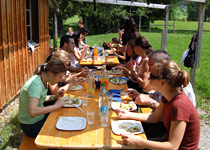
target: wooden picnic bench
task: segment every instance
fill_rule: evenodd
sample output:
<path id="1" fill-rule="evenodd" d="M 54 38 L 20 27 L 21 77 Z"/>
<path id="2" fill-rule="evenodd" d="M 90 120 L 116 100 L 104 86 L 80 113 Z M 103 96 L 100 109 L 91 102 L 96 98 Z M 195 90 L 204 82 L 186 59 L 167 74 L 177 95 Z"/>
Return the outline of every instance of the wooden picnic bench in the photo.
<path id="1" fill-rule="evenodd" d="M 24 136 L 22 140 L 20 147 L 19 145 L 19 150 L 48 150 L 45 148 L 39 148 L 35 145 L 34 140 L 35 142 L 35 138 L 34 137 L 30 137 L 25 135 Z"/>

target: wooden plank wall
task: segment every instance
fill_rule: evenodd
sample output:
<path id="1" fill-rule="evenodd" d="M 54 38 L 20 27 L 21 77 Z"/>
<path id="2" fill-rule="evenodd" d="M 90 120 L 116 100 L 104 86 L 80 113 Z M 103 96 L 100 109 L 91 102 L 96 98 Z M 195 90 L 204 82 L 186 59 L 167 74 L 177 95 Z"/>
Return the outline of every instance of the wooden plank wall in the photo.
<path id="1" fill-rule="evenodd" d="M 33 52 L 29 51 L 27 47 L 27 39 L 26 16 L 26 0 L 0 0 L 0 110 L 15 96 L 19 93 L 24 83 L 32 76 L 34 71 L 39 64 L 44 63 L 46 58 L 49 53 L 49 19 L 48 0 L 38 0 L 38 7 L 39 14 L 38 12 L 39 22 L 39 36 L 40 47 Z"/>

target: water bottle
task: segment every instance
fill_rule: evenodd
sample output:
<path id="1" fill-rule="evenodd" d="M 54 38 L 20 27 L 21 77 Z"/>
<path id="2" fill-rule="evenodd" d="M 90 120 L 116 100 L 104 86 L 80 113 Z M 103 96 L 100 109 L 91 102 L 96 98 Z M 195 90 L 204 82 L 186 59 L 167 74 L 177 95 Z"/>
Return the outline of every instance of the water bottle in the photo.
<path id="1" fill-rule="evenodd" d="M 101 85 L 101 87 L 99 95 L 99 111 L 100 115 L 103 114 L 107 114 L 109 110 L 109 103 L 107 97 L 105 85 L 103 82 Z"/>

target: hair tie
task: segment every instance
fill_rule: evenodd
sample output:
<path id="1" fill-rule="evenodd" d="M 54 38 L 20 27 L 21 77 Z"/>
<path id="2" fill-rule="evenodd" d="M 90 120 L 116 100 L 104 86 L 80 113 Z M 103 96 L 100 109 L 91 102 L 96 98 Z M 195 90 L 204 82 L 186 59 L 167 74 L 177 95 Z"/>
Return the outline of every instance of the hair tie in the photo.
<path id="1" fill-rule="evenodd" d="M 48 70 L 46 69 L 47 63 L 45 63 L 44 66 L 44 71 Z"/>

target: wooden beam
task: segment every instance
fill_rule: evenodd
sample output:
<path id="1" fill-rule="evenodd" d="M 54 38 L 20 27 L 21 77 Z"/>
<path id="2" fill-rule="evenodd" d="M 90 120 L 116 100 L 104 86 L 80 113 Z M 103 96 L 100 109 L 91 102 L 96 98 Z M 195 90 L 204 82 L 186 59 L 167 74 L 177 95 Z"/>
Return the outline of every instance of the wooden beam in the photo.
<path id="1" fill-rule="evenodd" d="M 170 7 L 179 6 L 180 5 L 184 5 L 196 2 L 203 3 L 205 3 L 206 0 L 185 0 L 187 1 L 178 2 L 180 3 L 170 4 Z"/>
<path id="2" fill-rule="evenodd" d="M 204 22 L 205 10 L 205 3 L 200 3 L 199 19 L 198 28 L 198 41 L 195 54 L 195 62 L 193 68 L 191 69 L 191 73 L 190 80 L 193 87 L 194 87 L 195 76 L 196 70 L 195 72 L 196 68 L 200 68 L 200 63 L 201 49 L 202 43 L 203 27 Z"/>
<path id="3" fill-rule="evenodd" d="M 116 0 L 118 1 L 114 0 L 96 0 L 96 3 L 110 4 L 119 5 L 129 6 L 140 7 L 154 8 L 159 9 L 165 9 L 166 5 L 160 4 L 156 4 L 150 3 L 149 5 L 146 3 L 138 2 L 124 1 Z M 89 2 L 93 2 L 93 0 L 73 0 L 76 1 Z"/>
<path id="4" fill-rule="evenodd" d="M 162 33 L 162 34 L 161 49 L 166 51 L 167 47 L 167 41 L 168 27 L 169 13 L 169 5 L 167 5 L 166 10 L 165 25 L 165 27 Z"/>

